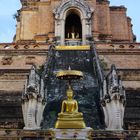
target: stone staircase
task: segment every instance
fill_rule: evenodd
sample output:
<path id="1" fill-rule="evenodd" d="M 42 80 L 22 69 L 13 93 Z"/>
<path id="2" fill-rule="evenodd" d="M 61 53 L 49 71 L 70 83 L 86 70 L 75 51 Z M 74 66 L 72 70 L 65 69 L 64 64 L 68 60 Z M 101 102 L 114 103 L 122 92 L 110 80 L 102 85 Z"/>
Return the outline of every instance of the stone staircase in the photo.
<path id="1" fill-rule="evenodd" d="M 56 77 L 56 72 L 60 70 L 67 70 L 70 66 L 72 70 L 79 70 L 83 72 L 84 76 L 83 80 L 77 81 L 72 81 L 72 87 L 75 93 L 75 99 L 78 100 L 79 106 L 79 112 L 83 112 L 85 120 L 87 126 L 91 127 L 95 129 L 98 129 L 103 127 L 103 119 L 100 107 L 100 93 L 99 80 L 97 71 L 98 71 L 94 51 L 91 50 L 93 49 L 87 50 L 59 50 L 55 50 L 55 47 L 49 52 L 49 56 L 48 63 L 46 63 L 45 68 L 44 74 L 47 78 L 46 77 L 45 81 L 47 104 L 44 113 L 43 129 L 44 128 L 49 128 L 54 127 L 56 120 L 58 112 L 60 112 L 61 105 L 62 101 L 65 97 L 65 93 L 67 86 L 67 82 L 65 81 L 58 80 Z"/>

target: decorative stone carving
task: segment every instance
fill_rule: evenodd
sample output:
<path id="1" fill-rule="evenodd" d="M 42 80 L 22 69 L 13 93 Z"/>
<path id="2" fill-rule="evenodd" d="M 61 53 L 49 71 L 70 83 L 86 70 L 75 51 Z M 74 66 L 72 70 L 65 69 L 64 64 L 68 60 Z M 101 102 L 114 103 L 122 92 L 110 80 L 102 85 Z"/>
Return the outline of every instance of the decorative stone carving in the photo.
<path id="1" fill-rule="evenodd" d="M 79 9 L 83 12 L 83 16 L 89 19 L 90 18 L 91 18 L 93 11 L 94 10 L 90 8 L 84 0 L 63 0 L 60 5 L 56 8 L 55 8 L 53 12 L 54 12 L 55 16 L 56 19 L 60 19 L 63 18 L 63 15 L 65 11 L 69 8 L 70 8 L 74 7 Z"/>
<path id="2" fill-rule="evenodd" d="M 27 6 L 32 3 L 39 2 L 41 0 L 20 0 L 23 6 Z"/>
<path id="3" fill-rule="evenodd" d="M 26 57 L 26 64 L 29 65 L 33 65 L 35 62 L 35 57 L 33 56 L 30 56 Z"/>
<path id="4" fill-rule="evenodd" d="M 122 130 L 123 128 L 123 120 L 124 116 L 125 102 L 126 99 L 124 87 L 122 86 L 122 82 L 119 77 L 116 70 L 115 65 L 113 65 L 111 66 L 111 70 L 110 72 L 104 80 L 103 88 L 104 90 L 104 94 L 102 98 L 101 103 L 102 105 L 105 118 L 105 123 L 107 128 L 105 129 L 110 130 Z"/>
<path id="5" fill-rule="evenodd" d="M 4 65 L 11 65 L 13 61 L 12 58 L 12 56 L 5 56 L 4 58 L 3 56 L 1 63 Z"/>
<path id="6" fill-rule="evenodd" d="M 81 20 L 82 28 L 82 41 L 84 45 L 86 42 L 85 36 L 87 35 L 91 35 L 91 19 L 93 11 L 94 10 L 90 8 L 84 0 L 63 0 L 58 7 L 56 7 L 53 11 L 53 12 L 55 15 L 55 36 L 60 36 L 60 44 L 62 45 L 64 44 L 65 26 L 66 16 L 69 11 L 73 12 L 76 11 L 76 14 L 77 12 Z"/>
<path id="7" fill-rule="evenodd" d="M 22 4 L 22 9 L 27 10 L 38 10 L 37 6 L 37 2 L 41 1 L 39 0 L 20 0 Z"/>
<path id="8" fill-rule="evenodd" d="M 25 90 L 22 96 L 22 107 L 24 122 L 25 126 L 24 129 L 29 129 L 33 130 L 36 129 L 40 129 L 40 125 L 42 120 L 43 113 L 45 105 L 44 87 L 44 82 L 37 73 L 36 71 L 36 67 L 34 66 L 32 66 L 28 79 L 25 86 Z"/>

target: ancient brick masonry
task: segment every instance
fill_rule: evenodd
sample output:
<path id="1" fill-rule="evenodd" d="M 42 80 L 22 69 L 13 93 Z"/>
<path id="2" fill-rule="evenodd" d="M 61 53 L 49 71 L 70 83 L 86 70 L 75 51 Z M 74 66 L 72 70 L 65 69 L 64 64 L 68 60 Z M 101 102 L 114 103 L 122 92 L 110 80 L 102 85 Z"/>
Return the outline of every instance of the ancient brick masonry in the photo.
<path id="1" fill-rule="evenodd" d="M 54 24 L 55 20 L 53 13 L 54 8 L 56 8 L 62 2 L 58 1 L 51 0 L 51 2 L 47 0 L 35 0 L 29 1 L 31 0 L 27 0 L 25 1 L 21 1 L 22 3 L 22 7 L 18 12 L 17 20 L 18 19 L 17 25 L 17 29 L 15 41 L 27 40 L 38 41 L 40 42 L 45 41 L 50 37 L 54 37 L 55 35 L 55 27 L 56 25 Z M 92 28 L 91 30 L 95 40 L 118 41 L 124 41 L 133 42 L 133 35 L 131 25 L 131 20 L 126 14 L 126 8 L 122 6 L 119 7 L 115 6 L 110 7 L 109 5 L 109 1 L 107 0 L 91 0 L 86 2 L 90 7 L 93 15 L 92 16 L 91 20 Z M 119 16 L 119 21 L 118 19 Z"/>
<path id="2" fill-rule="evenodd" d="M 36 64 L 39 70 L 41 70 L 43 65 L 46 61 L 49 48 L 50 45 L 54 43 L 54 41 L 60 38 L 60 36 L 56 36 L 56 18 L 54 12 L 54 10 L 62 4 L 60 0 L 21 0 L 22 8 L 18 10 L 17 19 L 17 24 L 16 35 L 15 40 L 11 43 L 1 43 L 0 46 L 0 109 L 0 128 L 23 128 L 23 119 L 21 111 L 21 100 L 22 93 L 26 79 L 32 64 Z M 127 100 L 126 104 L 125 121 L 124 119 L 126 129 L 140 129 L 140 117 L 139 113 L 140 107 L 139 103 L 140 81 L 140 43 L 135 42 L 135 37 L 133 34 L 131 20 L 126 14 L 126 8 L 122 6 L 109 6 L 109 0 L 86 0 L 87 8 L 90 12 L 91 16 L 89 24 L 91 25 L 91 34 L 85 34 L 84 38 L 86 37 L 93 38 L 94 42 L 96 46 L 99 57 L 105 73 L 107 73 L 111 65 L 111 64 L 115 64 L 122 78 L 123 84 L 126 90 L 126 96 Z M 79 14 L 75 9 L 74 13 Z M 9 111 L 12 109 L 14 111 Z"/>

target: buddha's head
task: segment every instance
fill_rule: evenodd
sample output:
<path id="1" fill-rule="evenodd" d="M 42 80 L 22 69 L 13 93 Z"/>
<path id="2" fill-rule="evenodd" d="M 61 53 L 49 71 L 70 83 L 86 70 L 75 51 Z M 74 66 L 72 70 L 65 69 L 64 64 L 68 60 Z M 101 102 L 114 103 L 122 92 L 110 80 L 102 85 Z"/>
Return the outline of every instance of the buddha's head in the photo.
<path id="1" fill-rule="evenodd" d="M 67 97 L 68 99 L 72 99 L 73 97 L 73 91 L 70 85 L 69 88 L 68 87 L 66 94 L 67 92 Z"/>

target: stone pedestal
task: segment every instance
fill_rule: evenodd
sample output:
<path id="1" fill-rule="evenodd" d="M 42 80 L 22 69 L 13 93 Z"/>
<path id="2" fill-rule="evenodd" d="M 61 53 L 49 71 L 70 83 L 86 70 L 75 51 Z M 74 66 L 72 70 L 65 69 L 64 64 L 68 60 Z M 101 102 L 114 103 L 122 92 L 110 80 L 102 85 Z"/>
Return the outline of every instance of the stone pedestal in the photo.
<path id="1" fill-rule="evenodd" d="M 84 128 L 86 129 L 49 129 L 54 132 L 54 136 L 56 138 L 53 140 L 89 140 L 89 138 L 88 138 L 93 129 L 89 127 Z"/>
<path id="2" fill-rule="evenodd" d="M 83 118 L 77 118 L 79 119 L 75 118 L 70 118 L 66 119 L 66 118 L 61 119 L 63 118 L 58 118 L 58 119 L 55 125 L 55 128 L 64 129 L 74 128 L 79 129 L 84 129 L 86 126 L 84 122 Z"/>

